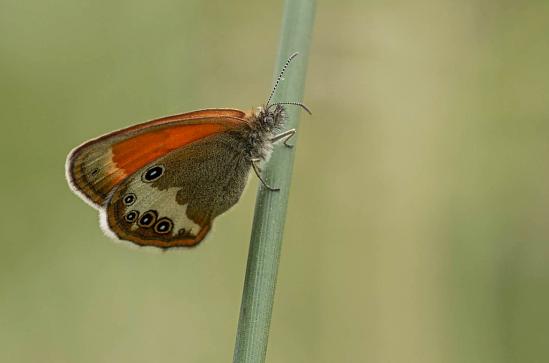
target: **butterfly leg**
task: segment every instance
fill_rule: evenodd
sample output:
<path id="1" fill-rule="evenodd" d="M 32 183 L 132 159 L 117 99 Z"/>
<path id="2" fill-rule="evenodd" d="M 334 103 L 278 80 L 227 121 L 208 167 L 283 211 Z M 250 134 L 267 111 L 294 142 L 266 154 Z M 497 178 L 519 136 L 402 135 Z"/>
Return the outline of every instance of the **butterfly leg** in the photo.
<path id="1" fill-rule="evenodd" d="M 296 133 L 296 131 L 295 129 L 291 129 L 276 135 L 269 140 L 274 143 L 278 141 L 283 139 L 284 141 L 284 145 L 287 147 L 291 148 L 294 146 L 287 143 L 289 139 L 293 137 Z"/>
<path id="2" fill-rule="evenodd" d="M 261 160 L 259 159 L 252 159 L 250 160 L 254 171 L 256 175 L 264 186 L 269 190 L 272 191 L 278 191 L 281 189 L 279 188 L 274 188 L 268 185 L 263 179 L 260 174 L 259 167 L 255 164 Z"/>

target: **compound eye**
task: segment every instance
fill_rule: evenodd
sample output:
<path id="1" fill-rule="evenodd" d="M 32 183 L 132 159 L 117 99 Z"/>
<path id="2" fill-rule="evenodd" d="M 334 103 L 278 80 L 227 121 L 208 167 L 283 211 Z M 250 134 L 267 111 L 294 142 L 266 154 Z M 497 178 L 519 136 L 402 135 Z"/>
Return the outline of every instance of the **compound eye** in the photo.
<path id="1" fill-rule="evenodd" d="M 268 116 L 265 118 L 265 122 L 268 123 L 273 123 L 274 121 L 274 120 L 272 116 Z"/>
<path id="2" fill-rule="evenodd" d="M 152 182 L 158 179 L 163 175 L 164 171 L 164 167 L 160 165 L 156 165 L 148 169 L 147 170 L 142 176 L 142 180 L 145 182 Z"/>

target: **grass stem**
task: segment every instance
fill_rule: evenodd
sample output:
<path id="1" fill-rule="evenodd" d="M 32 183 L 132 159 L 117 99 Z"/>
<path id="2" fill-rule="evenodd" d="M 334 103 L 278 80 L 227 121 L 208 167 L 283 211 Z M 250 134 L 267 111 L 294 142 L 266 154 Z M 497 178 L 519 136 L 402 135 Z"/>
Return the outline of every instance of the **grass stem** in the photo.
<path id="1" fill-rule="evenodd" d="M 263 175 L 269 184 L 282 189 L 277 192 L 269 191 L 260 183 L 257 198 L 240 313 L 233 362 L 238 363 L 259 363 L 265 361 L 282 240 L 289 193 L 295 148 L 291 149 L 279 144 L 275 149 L 269 162 L 264 166 Z M 271 103 L 282 102 L 300 102 L 303 97 L 308 55 L 314 19 L 315 0 L 286 0 L 285 2 L 280 45 L 275 72 L 275 78 L 289 56 L 296 51 L 300 54 L 290 66 Z M 287 106 L 288 116 L 287 129 L 297 128 L 300 107 Z M 290 142 L 295 145 L 297 139 L 294 135 Z"/>

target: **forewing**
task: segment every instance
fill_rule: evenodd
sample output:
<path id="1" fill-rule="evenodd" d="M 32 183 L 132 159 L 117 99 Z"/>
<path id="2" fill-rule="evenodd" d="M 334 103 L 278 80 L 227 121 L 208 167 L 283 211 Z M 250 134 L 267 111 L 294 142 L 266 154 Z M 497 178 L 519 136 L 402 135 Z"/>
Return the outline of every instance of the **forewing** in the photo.
<path id="1" fill-rule="evenodd" d="M 108 201 L 104 218 L 109 229 L 120 239 L 130 241 L 138 245 L 165 248 L 194 246 L 204 238 L 210 229 L 213 219 L 233 206 L 239 199 L 246 184 L 251 164 L 245 156 L 242 138 L 230 132 L 216 134 L 175 150 L 141 168 L 117 187 Z"/>
<path id="2" fill-rule="evenodd" d="M 67 159 L 66 173 L 69 183 L 73 189 L 80 197 L 99 209 L 105 202 L 112 190 L 126 178 L 154 160 L 164 156 L 174 150 L 196 141 L 215 134 L 224 132 L 245 122 L 246 115 L 243 111 L 232 109 L 213 109 L 197 111 L 166 117 L 140 124 L 110 133 L 85 143 L 71 151 Z"/>

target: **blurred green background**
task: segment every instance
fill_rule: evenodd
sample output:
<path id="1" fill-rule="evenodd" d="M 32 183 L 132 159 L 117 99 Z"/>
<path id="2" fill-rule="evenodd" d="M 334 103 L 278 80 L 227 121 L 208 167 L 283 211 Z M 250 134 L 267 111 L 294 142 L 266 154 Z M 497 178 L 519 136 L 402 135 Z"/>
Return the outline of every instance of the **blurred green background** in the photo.
<path id="1" fill-rule="evenodd" d="M 436 1 L 319 1 L 305 99 L 314 116 L 302 117 L 267 362 L 548 362 L 549 354 L 549 1 Z M 64 178 L 65 155 L 77 144 L 108 131 L 164 115 L 210 107 L 250 108 L 263 102 L 270 90 L 281 22 L 282 3 L 245 1 L 31 1 L 0 0 L 0 93 L 2 186 L 0 276 L 0 362 L 231 362 L 257 184 L 254 177 L 237 207 L 218 219 L 211 237 L 194 250 L 164 254 L 126 248 L 107 239 L 97 226 L 97 213 L 71 193 Z"/>

